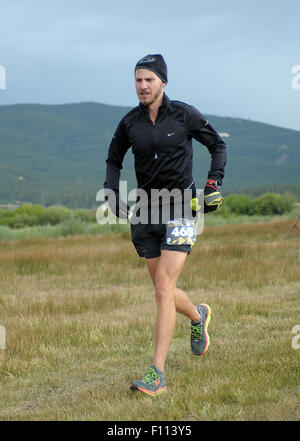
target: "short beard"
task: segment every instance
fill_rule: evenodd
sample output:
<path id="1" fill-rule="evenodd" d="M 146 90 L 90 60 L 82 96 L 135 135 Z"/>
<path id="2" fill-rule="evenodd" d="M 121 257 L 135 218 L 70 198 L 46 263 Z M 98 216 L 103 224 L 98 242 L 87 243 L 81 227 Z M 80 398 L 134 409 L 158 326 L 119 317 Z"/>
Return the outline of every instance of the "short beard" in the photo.
<path id="1" fill-rule="evenodd" d="M 161 94 L 162 90 L 162 87 L 154 96 L 152 101 L 144 105 L 147 107 L 148 107 L 154 103 Z"/>

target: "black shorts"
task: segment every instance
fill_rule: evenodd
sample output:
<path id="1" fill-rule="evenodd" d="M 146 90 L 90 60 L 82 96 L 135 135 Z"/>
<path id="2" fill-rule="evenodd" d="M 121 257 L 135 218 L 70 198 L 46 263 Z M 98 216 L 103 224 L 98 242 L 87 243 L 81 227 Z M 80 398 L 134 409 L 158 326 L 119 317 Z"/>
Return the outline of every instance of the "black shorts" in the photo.
<path id="1" fill-rule="evenodd" d="M 136 224 L 131 224 L 131 233 L 132 241 L 139 256 L 146 258 L 155 258 L 161 256 L 161 250 L 179 251 L 184 252 L 190 253 L 191 249 L 191 245 L 186 244 L 180 245 L 168 245 L 166 242 L 166 224 L 143 224 L 140 223 Z"/>

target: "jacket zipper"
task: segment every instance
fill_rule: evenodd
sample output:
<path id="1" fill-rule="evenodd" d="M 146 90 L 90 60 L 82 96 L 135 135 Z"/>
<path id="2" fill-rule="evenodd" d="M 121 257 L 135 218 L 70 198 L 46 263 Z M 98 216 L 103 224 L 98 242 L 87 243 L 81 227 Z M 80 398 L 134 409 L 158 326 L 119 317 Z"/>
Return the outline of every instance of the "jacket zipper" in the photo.
<path id="1" fill-rule="evenodd" d="M 157 160 L 158 159 L 158 155 L 156 151 L 154 149 L 154 159 Z M 156 123 L 151 121 L 152 122 L 152 126 L 153 126 L 152 130 L 154 130 L 154 128 L 156 125 Z M 153 137 L 154 139 L 154 134 Z M 154 140 L 153 143 L 154 145 Z"/>

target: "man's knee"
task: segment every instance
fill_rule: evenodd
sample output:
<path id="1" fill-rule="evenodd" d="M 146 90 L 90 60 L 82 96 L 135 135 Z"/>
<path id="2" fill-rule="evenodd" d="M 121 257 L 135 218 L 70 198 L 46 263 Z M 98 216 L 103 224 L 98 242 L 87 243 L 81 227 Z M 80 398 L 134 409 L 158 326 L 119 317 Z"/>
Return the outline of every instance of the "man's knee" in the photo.
<path id="1" fill-rule="evenodd" d="M 166 278 L 163 280 L 156 280 L 155 283 L 155 290 L 156 300 L 160 302 L 163 301 L 174 302 L 175 291 L 175 287 L 173 282 L 170 279 Z"/>

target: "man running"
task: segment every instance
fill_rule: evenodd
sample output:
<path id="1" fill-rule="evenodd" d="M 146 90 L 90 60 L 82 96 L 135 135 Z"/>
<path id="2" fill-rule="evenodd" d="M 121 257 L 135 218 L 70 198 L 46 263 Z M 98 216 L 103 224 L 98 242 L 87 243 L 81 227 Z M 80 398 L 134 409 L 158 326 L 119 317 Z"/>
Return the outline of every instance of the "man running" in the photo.
<path id="1" fill-rule="evenodd" d="M 213 211 L 222 204 L 223 199 L 218 188 L 222 183 L 226 161 L 226 147 L 223 141 L 201 113 L 194 107 L 182 102 L 169 100 L 164 91 L 167 81 L 167 66 L 161 54 L 150 54 L 138 61 L 135 67 L 135 83 L 139 104 L 122 118 L 111 142 L 108 153 L 105 189 L 113 190 L 116 197 L 114 208 L 115 214 L 120 218 L 129 216 L 129 207 L 123 203 L 119 196 L 119 183 L 123 160 L 127 151 L 131 146 L 134 157 L 138 189 L 144 190 L 151 200 L 151 190 L 156 189 L 178 190 L 182 192 L 191 188 L 192 194 L 190 201 L 194 210 L 199 210 L 195 193 L 196 189 L 192 173 L 192 137 L 206 146 L 211 156 L 211 167 L 208 173 L 208 178 L 204 191 L 204 212 Z M 142 378 L 129 384 L 132 391 L 140 391 L 153 395 L 166 390 L 165 363 L 169 347 L 175 326 L 176 312 L 183 314 L 191 320 L 191 350 L 196 355 L 204 355 L 210 342 L 207 330 L 211 315 L 210 307 L 205 304 L 194 305 L 183 291 L 176 286 L 178 278 L 195 241 L 195 235 L 188 240 L 178 232 L 188 231 L 177 226 L 191 226 L 190 219 L 181 218 L 181 223 L 172 222 L 175 218 L 171 214 L 167 221 L 161 220 L 157 223 L 150 222 L 131 224 L 132 241 L 139 256 L 144 257 L 155 289 L 157 312 L 155 330 L 155 349 L 152 364 Z M 176 226 L 180 240 L 172 240 Z"/>

